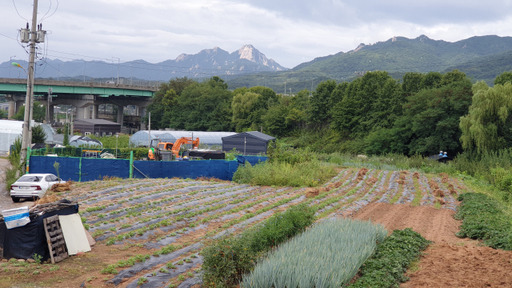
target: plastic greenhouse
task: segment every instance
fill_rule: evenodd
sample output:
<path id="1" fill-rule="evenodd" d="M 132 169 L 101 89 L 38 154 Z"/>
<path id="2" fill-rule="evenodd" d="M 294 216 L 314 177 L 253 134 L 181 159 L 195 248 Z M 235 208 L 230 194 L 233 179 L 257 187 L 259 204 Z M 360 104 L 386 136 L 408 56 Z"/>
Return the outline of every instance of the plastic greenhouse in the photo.
<path id="1" fill-rule="evenodd" d="M 146 130 L 142 130 L 133 134 L 130 138 L 130 145 L 135 146 L 144 146 L 148 147 L 150 139 L 158 139 L 164 142 L 174 142 L 178 139 L 182 137 L 188 137 L 199 138 L 200 145 L 217 146 L 222 146 L 222 137 L 230 136 L 236 134 L 235 132 L 215 132 L 193 131 L 166 131 L 154 130 L 150 131 Z"/>
<path id="2" fill-rule="evenodd" d="M 8 152 L 10 147 L 18 137 L 22 137 L 23 121 L 4 120 L 0 120 L 0 152 Z"/>

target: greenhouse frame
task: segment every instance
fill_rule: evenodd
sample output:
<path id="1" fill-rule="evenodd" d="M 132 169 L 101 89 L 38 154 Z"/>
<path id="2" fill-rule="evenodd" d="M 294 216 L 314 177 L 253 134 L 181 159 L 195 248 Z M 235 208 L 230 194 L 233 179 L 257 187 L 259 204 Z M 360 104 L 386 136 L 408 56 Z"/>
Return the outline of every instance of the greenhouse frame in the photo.
<path id="1" fill-rule="evenodd" d="M 222 146 L 222 138 L 228 136 L 236 134 L 235 132 L 216 132 L 194 131 L 170 131 L 152 130 L 150 131 L 146 130 L 142 130 L 133 134 L 130 138 L 129 142 L 131 146 L 143 146 L 148 147 L 150 143 L 150 139 L 152 140 L 157 139 L 163 142 L 170 142 L 174 143 L 178 139 L 182 137 L 192 137 L 193 139 L 198 138 L 201 146 L 205 145 L 212 146 Z"/>

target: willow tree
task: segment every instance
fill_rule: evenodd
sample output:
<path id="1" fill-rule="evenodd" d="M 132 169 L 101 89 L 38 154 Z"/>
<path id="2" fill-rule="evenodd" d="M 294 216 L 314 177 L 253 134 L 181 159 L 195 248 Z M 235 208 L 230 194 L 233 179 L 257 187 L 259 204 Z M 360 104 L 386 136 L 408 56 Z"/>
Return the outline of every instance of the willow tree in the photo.
<path id="1" fill-rule="evenodd" d="M 497 85 L 491 88 L 484 82 L 478 82 L 473 87 L 473 95 L 472 104 L 467 115 L 461 118 L 460 125 L 462 132 L 460 139 L 464 150 L 471 151 L 475 151 L 479 154 L 485 152 L 498 150 L 512 146 L 512 84 L 509 82 L 502 85 Z"/>

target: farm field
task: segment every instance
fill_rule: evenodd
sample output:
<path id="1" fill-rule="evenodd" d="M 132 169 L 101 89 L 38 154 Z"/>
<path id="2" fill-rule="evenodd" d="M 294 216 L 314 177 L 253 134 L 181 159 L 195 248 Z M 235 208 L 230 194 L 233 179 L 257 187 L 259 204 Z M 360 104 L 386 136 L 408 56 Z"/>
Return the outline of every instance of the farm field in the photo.
<path id="1" fill-rule="evenodd" d="M 216 238 L 228 233 L 237 233 L 293 205 L 304 203 L 317 209 L 318 218 L 351 217 L 381 223 L 390 231 L 410 227 L 429 240 L 434 241 L 410 275 L 411 279 L 403 287 L 511 287 L 512 277 L 508 273 L 512 268 L 512 253 L 480 246 L 479 242 L 455 237 L 460 222 L 453 219 L 457 204 L 456 195 L 469 191 L 461 180 L 442 175 L 429 175 L 418 172 L 344 168 L 329 183 L 317 188 L 265 187 L 242 185 L 226 181 L 179 179 L 150 179 L 140 180 L 114 179 L 74 184 L 72 191 L 61 194 L 65 198 L 79 201 L 81 214 L 97 243 L 90 252 L 70 258 L 56 265 L 39 265 L 36 274 L 26 268 L 0 262 L 1 283 L 0 287 L 133 287 L 199 287 L 202 258 L 199 253 L 209 239 Z M 38 275 L 34 277 L 19 277 L 19 275 Z"/>

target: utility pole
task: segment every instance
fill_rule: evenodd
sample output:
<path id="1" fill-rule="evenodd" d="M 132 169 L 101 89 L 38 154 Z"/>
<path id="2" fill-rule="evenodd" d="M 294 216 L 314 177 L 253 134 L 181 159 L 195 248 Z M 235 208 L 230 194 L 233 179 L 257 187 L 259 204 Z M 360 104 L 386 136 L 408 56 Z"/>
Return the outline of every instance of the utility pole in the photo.
<path id="1" fill-rule="evenodd" d="M 33 9 L 32 24 L 30 32 L 30 46 L 29 65 L 27 73 L 27 89 L 25 101 L 24 122 L 23 127 L 22 140 L 21 159 L 21 163 L 24 163 L 27 159 L 27 150 L 31 143 L 32 137 L 32 132 L 31 125 L 33 110 L 33 98 L 34 76 L 35 52 L 37 36 L 37 22 L 38 0 L 34 0 Z"/>

